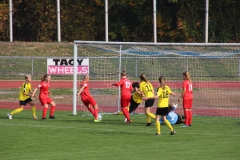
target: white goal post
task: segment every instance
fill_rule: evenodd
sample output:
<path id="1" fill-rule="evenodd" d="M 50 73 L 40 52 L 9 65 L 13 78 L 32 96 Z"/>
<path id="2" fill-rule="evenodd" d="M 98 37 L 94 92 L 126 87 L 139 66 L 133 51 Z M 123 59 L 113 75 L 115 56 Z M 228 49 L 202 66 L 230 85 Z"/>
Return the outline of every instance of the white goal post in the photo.
<path id="1" fill-rule="evenodd" d="M 179 92 L 182 80 L 181 75 L 184 70 L 189 70 L 192 76 L 193 82 L 196 82 L 197 87 L 195 104 L 196 106 L 196 115 L 207 108 L 219 109 L 220 108 L 224 110 L 224 115 L 232 114 L 236 110 L 240 111 L 240 107 L 233 99 L 233 103 L 227 100 L 228 105 L 223 102 L 227 99 L 218 101 L 214 98 L 221 98 L 221 96 L 230 96 L 230 98 L 238 98 L 232 94 L 240 94 L 238 90 L 234 90 L 234 87 L 239 87 L 240 71 L 240 43 L 163 43 L 141 42 L 115 42 L 93 41 L 75 41 L 74 43 L 74 63 L 73 86 L 73 115 L 77 115 L 77 101 L 78 79 L 77 62 L 78 58 L 90 58 L 90 63 L 97 63 L 103 65 L 101 71 L 97 68 L 92 67 L 94 71 L 94 75 L 96 80 L 100 79 L 104 81 L 118 81 L 120 77 L 120 72 L 123 68 L 127 68 L 127 73 L 129 73 L 130 80 L 138 81 L 140 73 L 148 73 L 149 80 L 154 81 L 154 85 L 158 85 L 157 80 L 159 75 L 165 75 L 169 81 L 167 83 Z M 118 92 L 113 91 L 118 97 L 118 102 L 116 112 L 120 110 L 119 103 L 119 89 Z M 233 87 L 231 92 L 222 92 L 228 86 Z M 210 96 L 203 96 L 207 91 Z M 99 62 L 95 59 L 104 59 L 103 61 Z M 226 108 L 231 108 L 231 111 L 227 111 Z M 117 58 L 117 61 L 111 59 L 109 58 Z M 110 72 L 106 70 L 111 70 L 112 68 L 116 68 Z M 221 84 L 226 82 L 226 86 Z M 102 73 L 103 69 L 107 71 Z M 103 63 L 107 63 L 105 67 Z M 222 112 L 222 110 L 218 110 L 218 112 Z M 90 68 L 90 75 L 92 71 Z M 211 96 L 212 102 L 209 98 Z M 176 99 L 172 98 L 174 102 Z M 112 79 L 108 78 L 112 76 Z M 207 115 L 209 113 L 203 113 Z M 204 98 L 207 99 L 205 102 Z"/>

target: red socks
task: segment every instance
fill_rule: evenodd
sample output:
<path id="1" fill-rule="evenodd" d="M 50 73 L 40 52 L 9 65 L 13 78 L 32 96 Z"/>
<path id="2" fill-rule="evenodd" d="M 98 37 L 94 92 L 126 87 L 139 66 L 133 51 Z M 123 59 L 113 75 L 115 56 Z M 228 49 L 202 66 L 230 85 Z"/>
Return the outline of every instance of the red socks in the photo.
<path id="1" fill-rule="evenodd" d="M 93 115 L 94 115 L 94 111 L 91 107 L 87 107 L 88 109 L 92 114 Z"/>
<path id="2" fill-rule="evenodd" d="M 188 111 L 184 110 L 185 120 L 185 125 L 189 126 L 190 125 L 192 124 L 192 111 L 190 110 L 186 110 Z"/>
<path id="3" fill-rule="evenodd" d="M 48 108 L 43 107 L 45 108 L 43 108 L 42 118 L 46 118 L 46 116 Z M 54 113 L 56 106 L 51 106 L 50 112 L 50 116 L 54 116 Z"/>
<path id="4" fill-rule="evenodd" d="M 192 125 L 192 111 L 191 110 L 187 111 L 189 112 L 189 125 Z"/>
<path id="5" fill-rule="evenodd" d="M 121 108 L 124 115 L 126 117 L 129 122 L 130 119 L 130 115 L 128 110 L 127 107 L 122 107 L 124 108 Z"/>
<path id="6" fill-rule="evenodd" d="M 44 106 L 42 114 L 42 118 L 46 118 L 46 116 L 48 108 L 45 108 Z"/>
<path id="7" fill-rule="evenodd" d="M 94 111 L 94 118 L 95 120 L 98 119 L 98 109 L 95 108 Z"/>
<path id="8" fill-rule="evenodd" d="M 87 107 L 88 109 L 94 117 L 95 120 L 98 119 L 98 109 L 93 108 L 95 109 L 90 108 L 92 107 Z"/>
<path id="9" fill-rule="evenodd" d="M 50 115 L 50 116 L 54 116 L 55 106 L 51 106 Z"/>
<path id="10" fill-rule="evenodd" d="M 187 125 L 188 127 L 189 123 L 189 111 L 185 110 L 184 109 L 185 121 L 185 125 Z"/>

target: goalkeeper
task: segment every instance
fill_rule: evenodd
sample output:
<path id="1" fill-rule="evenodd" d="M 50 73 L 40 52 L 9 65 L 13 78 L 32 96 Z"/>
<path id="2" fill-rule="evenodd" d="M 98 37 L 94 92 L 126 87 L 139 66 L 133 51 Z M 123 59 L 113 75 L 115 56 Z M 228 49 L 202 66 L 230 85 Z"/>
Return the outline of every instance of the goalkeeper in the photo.
<path id="1" fill-rule="evenodd" d="M 169 124 L 177 124 L 184 123 L 183 119 L 185 119 L 185 116 L 180 115 L 174 112 L 177 107 L 178 104 L 174 104 L 173 102 L 173 105 L 169 104 L 168 111 L 169 111 L 167 116 L 166 117 L 169 122 L 171 123 Z M 164 123 L 163 119 L 161 117 L 160 122 L 160 123 Z"/>

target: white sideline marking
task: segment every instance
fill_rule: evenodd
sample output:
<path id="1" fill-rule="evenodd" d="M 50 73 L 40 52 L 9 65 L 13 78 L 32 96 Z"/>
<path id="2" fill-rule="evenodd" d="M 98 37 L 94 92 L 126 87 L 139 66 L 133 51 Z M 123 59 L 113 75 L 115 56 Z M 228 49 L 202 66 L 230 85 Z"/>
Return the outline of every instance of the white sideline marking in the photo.
<path id="1" fill-rule="evenodd" d="M 60 99 L 65 98 L 61 96 L 56 96 L 53 98 Z"/>
<path id="2" fill-rule="evenodd" d="M 70 129 L 87 130 L 91 130 L 95 131 L 97 130 L 102 131 L 115 132 L 119 132 L 118 130 L 102 129 L 91 128 L 87 128 L 71 127 L 53 126 L 37 125 L 32 125 L 16 124 L 8 124 L 0 123 L 0 125 L 13 126 L 19 126 L 34 127 L 51 128 L 57 128 L 66 129 Z M 214 136 L 227 136 L 240 137 L 240 135 L 223 134 L 216 134 L 200 133 L 184 133 L 186 136 L 186 134 L 191 135 L 195 134 L 199 135 Z M 153 132 L 139 131 L 134 131 L 124 130 L 120 130 L 122 131 L 132 133 L 147 133 L 151 134 Z M 162 132 L 165 133 L 169 133 L 167 132 Z"/>

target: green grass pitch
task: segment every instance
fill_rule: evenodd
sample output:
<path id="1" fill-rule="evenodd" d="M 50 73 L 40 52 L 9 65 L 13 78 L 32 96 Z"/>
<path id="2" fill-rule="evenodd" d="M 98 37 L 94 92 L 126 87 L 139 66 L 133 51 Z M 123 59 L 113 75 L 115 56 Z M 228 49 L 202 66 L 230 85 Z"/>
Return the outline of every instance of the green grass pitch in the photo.
<path id="1" fill-rule="evenodd" d="M 99 123 L 93 123 L 93 118 L 89 114 L 73 116 L 71 111 L 56 111 L 55 115 L 58 118 L 54 120 L 48 119 L 44 121 L 40 120 L 31 120 L 31 110 L 25 110 L 18 114 L 14 115 L 13 119 L 9 120 L 6 115 L 11 110 L 1 109 L 0 114 L 0 160 L 7 160 L 81 160 L 154 160 L 158 159 L 185 160 L 237 160 L 240 156 L 240 118 L 208 117 L 193 117 L 193 127 L 181 128 L 180 125 L 172 125 L 178 134 L 171 136 L 169 130 L 165 124 L 161 125 L 162 136 L 155 136 L 155 126 L 149 127 L 145 126 L 146 122 L 145 116 L 137 114 L 131 115 L 133 122 L 129 125 L 125 124 L 123 116 L 107 114 L 103 115 L 103 120 Z M 41 112 L 39 109 L 36 116 L 41 117 Z"/>

